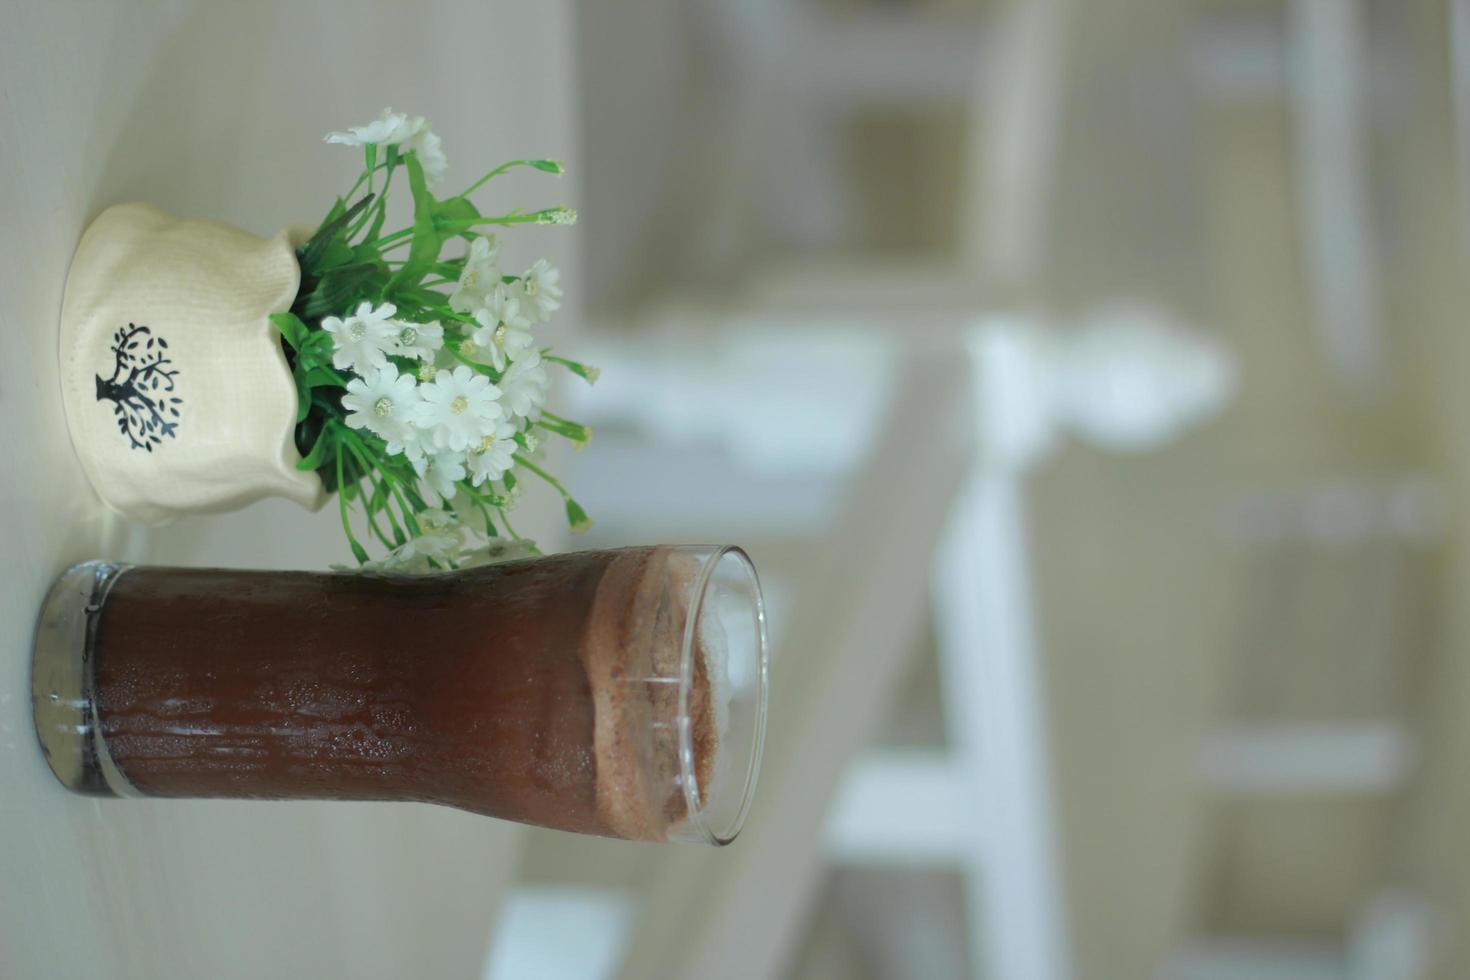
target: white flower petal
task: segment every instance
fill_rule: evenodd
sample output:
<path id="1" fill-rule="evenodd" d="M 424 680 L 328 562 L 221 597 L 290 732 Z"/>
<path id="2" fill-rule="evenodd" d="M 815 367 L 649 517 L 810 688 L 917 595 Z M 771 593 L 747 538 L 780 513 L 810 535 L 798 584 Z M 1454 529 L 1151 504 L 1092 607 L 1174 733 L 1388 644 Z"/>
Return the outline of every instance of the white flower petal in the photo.
<path id="1" fill-rule="evenodd" d="M 559 284 L 560 272 L 545 259 L 539 259 L 523 276 L 521 281 L 523 313 L 535 322 L 546 322 L 552 313 L 560 308 L 563 292 Z"/>
<path id="2" fill-rule="evenodd" d="M 539 416 L 541 409 L 545 404 L 549 390 L 549 379 L 541 363 L 540 353 L 532 347 L 510 365 L 500 379 L 501 402 L 513 415 L 533 419 Z"/>
<path id="3" fill-rule="evenodd" d="M 340 131 L 328 133 L 324 140 L 329 143 L 359 146 L 370 144 L 386 145 L 399 143 L 413 135 L 413 129 L 406 115 L 394 112 L 389 108 L 385 108 L 376 120 L 362 126 L 351 127 L 345 132 Z"/>
<path id="4" fill-rule="evenodd" d="M 392 341 L 391 315 L 397 310 L 392 304 L 386 304 L 374 309 L 371 303 L 363 302 L 352 315 L 344 320 L 336 317 L 323 318 L 322 328 L 332 336 L 334 345 L 333 363 L 338 369 L 351 370 L 362 375 L 386 365 L 385 353 Z"/>
<path id="5" fill-rule="evenodd" d="M 430 434 L 434 446 L 442 450 L 461 452 L 479 443 L 505 412 L 499 403 L 500 389 L 490 383 L 488 378 L 462 365 L 452 371 L 440 370 L 433 381 L 420 387 L 421 399 L 415 419 L 418 426 Z"/>

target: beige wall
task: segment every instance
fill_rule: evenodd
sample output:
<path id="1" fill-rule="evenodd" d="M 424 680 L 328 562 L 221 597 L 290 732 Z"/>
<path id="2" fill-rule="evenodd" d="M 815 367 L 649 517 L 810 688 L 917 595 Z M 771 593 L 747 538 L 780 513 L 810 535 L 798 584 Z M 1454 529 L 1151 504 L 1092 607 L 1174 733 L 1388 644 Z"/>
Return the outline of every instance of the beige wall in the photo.
<path id="1" fill-rule="evenodd" d="M 1066 193 L 1112 197 L 1083 202 L 1058 221 L 1064 276 L 1082 270 L 1053 292 L 1077 307 L 1129 286 L 1174 300 L 1226 343 L 1241 361 L 1239 396 L 1223 418 L 1159 455 L 1127 460 L 1074 447 L 1035 481 L 1034 531 L 1039 602 L 1057 760 L 1066 874 L 1079 976 L 1087 980 L 1149 976 L 1172 947 L 1191 932 L 1236 927 L 1335 934 L 1382 876 L 1386 813 L 1362 802 L 1218 808 L 1198 793 L 1193 767 L 1199 739 L 1230 712 L 1245 648 L 1256 640 L 1246 624 L 1263 616 L 1257 585 L 1265 562 L 1229 549 L 1218 532 L 1222 506 L 1239 492 L 1385 468 L 1417 458 L 1387 408 L 1355 403 L 1329 376 L 1303 284 L 1291 129 L 1286 104 L 1201 105 L 1192 137 L 1198 166 L 1148 195 L 1163 164 L 1141 138 L 1126 155 L 1063 153 L 1058 183 Z M 1330 672 L 1332 650 L 1308 650 L 1300 638 L 1283 656 L 1316 656 Z M 1155 207 L 1192 210 L 1156 221 Z M 1090 262 L 1089 250 L 1125 254 Z M 1135 228 L 1156 236 L 1135 248 Z"/>
<path id="2" fill-rule="evenodd" d="M 1437 629 L 1423 688 L 1425 696 L 1422 727 L 1425 743 L 1424 765 L 1395 830 L 1394 852 L 1397 871 L 1424 891 L 1442 912 L 1443 979 L 1462 977 L 1470 966 L 1470 753 L 1470 556 L 1465 551 L 1464 503 L 1470 490 L 1470 332 L 1467 327 L 1469 257 L 1464 246 L 1462 189 L 1455 175 L 1445 12 L 1438 2 L 1419 12 L 1413 37 L 1423 89 L 1417 112 L 1405 121 L 1398 182 L 1402 190 L 1404 246 L 1395 267 L 1397 287 L 1391 296 L 1402 334 L 1408 384 L 1404 392 L 1416 420 L 1415 436 L 1446 480 L 1455 520 L 1437 591 Z"/>

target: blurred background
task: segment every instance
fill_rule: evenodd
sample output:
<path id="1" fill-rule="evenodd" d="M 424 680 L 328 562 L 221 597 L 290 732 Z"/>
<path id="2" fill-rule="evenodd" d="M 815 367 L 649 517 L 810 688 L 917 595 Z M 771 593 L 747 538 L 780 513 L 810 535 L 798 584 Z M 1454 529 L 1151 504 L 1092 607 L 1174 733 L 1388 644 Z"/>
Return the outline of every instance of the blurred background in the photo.
<path id="1" fill-rule="evenodd" d="M 493 952 L 491 978 L 553 975 L 542 936 L 580 914 L 606 946 L 555 976 L 1061 980 L 1465 977 L 1470 974 L 1470 663 L 1462 521 L 1467 455 L 1463 125 L 1470 94 L 1469 4 L 1364 0 L 761 0 L 745 3 L 632 0 L 577 6 L 585 344 L 604 381 L 569 395 L 599 434 L 570 473 L 598 520 L 591 543 L 714 538 L 745 543 L 763 574 L 774 641 L 774 700 L 763 782 L 745 835 L 730 852 L 663 854 L 532 832 Z"/>
<path id="2" fill-rule="evenodd" d="M 19 472 L 2 484 L 12 561 L 0 607 L 6 628 L 0 713 L 0 976 L 313 976 L 672 980 L 1452 980 L 1470 975 L 1470 435 L 1470 334 L 1464 328 L 1470 207 L 1470 0 L 542 0 L 99 4 L 0 1 L 0 219 L 10 368 L 0 392 Z M 267 233 L 318 214 L 344 170 L 317 134 L 368 119 L 385 104 L 431 117 L 461 177 L 509 155 L 565 157 L 572 173 L 549 192 L 536 175 L 505 177 L 505 200 L 578 206 L 578 228 L 516 232 L 510 247 L 556 258 L 571 291 L 558 345 L 603 369 L 596 388 L 567 384 L 553 396 L 598 437 L 556 464 L 598 523 L 586 536 L 557 540 L 555 507 L 530 502 L 524 529 L 565 548 L 696 540 L 742 543 L 761 570 L 773 644 L 771 721 L 760 788 L 744 834 L 731 848 L 652 847 L 541 832 L 413 804 L 81 803 L 55 787 L 32 743 L 23 691 L 33 613 L 55 571 L 85 557 L 315 569 L 343 558 L 333 519 L 273 503 L 137 538 L 98 517 L 67 446 L 51 377 L 61 283 L 80 228 L 105 205 L 133 199 Z"/>

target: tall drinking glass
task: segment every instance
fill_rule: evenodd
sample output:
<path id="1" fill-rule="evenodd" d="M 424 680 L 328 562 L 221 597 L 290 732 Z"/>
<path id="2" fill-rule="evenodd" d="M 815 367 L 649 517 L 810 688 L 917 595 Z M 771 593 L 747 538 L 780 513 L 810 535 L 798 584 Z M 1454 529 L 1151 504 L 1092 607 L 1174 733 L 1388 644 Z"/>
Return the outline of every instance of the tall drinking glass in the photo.
<path id="1" fill-rule="evenodd" d="M 745 553 L 734 547 L 662 546 L 576 553 L 415 577 L 148 567 L 91 562 L 72 567 L 54 584 L 41 613 L 34 650 L 33 693 L 36 728 L 48 761 L 61 782 L 77 792 L 114 796 L 424 801 L 561 830 L 646 841 L 687 840 L 725 845 L 737 835 L 750 804 L 764 736 L 768 672 L 764 615 L 756 572 Z"/>

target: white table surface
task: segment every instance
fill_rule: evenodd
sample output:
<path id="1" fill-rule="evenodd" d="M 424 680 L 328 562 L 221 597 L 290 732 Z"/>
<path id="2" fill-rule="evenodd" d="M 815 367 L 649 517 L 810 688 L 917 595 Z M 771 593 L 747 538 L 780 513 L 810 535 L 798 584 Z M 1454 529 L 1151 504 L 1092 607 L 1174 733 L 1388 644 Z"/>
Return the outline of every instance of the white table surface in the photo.
<path id="1" fill-rule="evenodd" d="M 429 116 L 446 142 L 451 185 L 470 182 L 478 165 L 529 155 L 575 159 L 571 14 L 565 2 L 361 3 L 60 2 L 10 0 L 0 27 L 0 323 L 5 341 L 0 357 L 0 555 L 4 556 L 0 609 L 0 978 L 479 977 L 499 894 L 513 873 L 518 834 L 513 826 L 440 808 L 414 805 L 95 800 L 68 794 L 52 778 L 37 747 L 29 714 L 30 637 L 39 602 L 53 577 L 74 561 L 98 557 L 187 564 L 319 568 L 344 558 L 334 514 L 310 514 L 273 500 L 235 514 L 144 532 L 107 515 L 84 480 L 66 436 L 56 376 L 56 322 L 68 260 L 85 222 L 110 203 L 141 199 L 186 217 L 217 217 L 266 235 L 291 222 L 312 222 L 356 173 L 357 152 L 321 144 L 323 132 L 366 121 L 384 105 Z M 529 174 L 503 177 L 491 198 L 515 207 L 575 203 L 575 183 Z M 555 253 L 576 282 L 574 240 L 562 229 L 535 229 L 513 235 L 511 247 Z M 554 524 L 532 513 L 522 518 L 545 536 Z"/>

